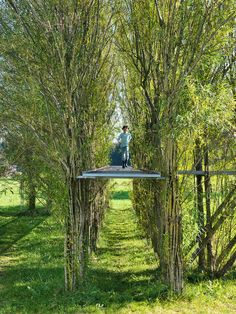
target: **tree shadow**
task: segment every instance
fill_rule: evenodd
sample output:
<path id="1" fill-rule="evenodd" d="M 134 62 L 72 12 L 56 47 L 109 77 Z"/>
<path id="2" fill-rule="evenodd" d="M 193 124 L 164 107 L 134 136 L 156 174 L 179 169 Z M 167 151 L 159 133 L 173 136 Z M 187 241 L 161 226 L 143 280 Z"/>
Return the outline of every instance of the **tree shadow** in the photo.
<path id="1" fill-rule="evenodd" d="M 54 304 L 54 308 L 65 308 L 76 305 L 81 307 L 102 305 L 102 307 L 122 308 L 127 304 L 134 301 L 139 302 L 144 301 L 150 303 L 154 302 L 157 298 L 164 301 L 168 296 L 168 291 L 167 286 L 163 285 L 158 279 L 159 274 L 159 270 L 149 270 L 137 272 L 120 272 L 103 269 L 90 268 L 87 275 L 86 281 L 75 292 L 65 292 L 63 285 L 63 265 L 56 267 L 32 267 L 12 267 L 1 273 L 2 279 L 6 276 L 14 278 L 14 285 L 8 283 L 4 285 L 3 294 L 3 299 L 8 305 L 12 303 L 21 305 L 21 309 L 25 310 L 29 313 L 36 313 L 39 304 L 50 310 L 52 304 Z M 14 295 L 14 300 L 5 300 L 8 295 Z"/>
<path id="2" fill-rule="evenodd" d="M 26 211 L 26 208 L 24 206 L 20 205 L 17 205 L 13 206 L 0 206 L 0 216 L 5 217 L 17 217 L 22 213 Z"/>
<path id="3" fill-rule="evenodd" d="M 134 272 L 128 271 L 110 271 L 106 269 L 98 269 L 94 268 L 89 270 L 87 284 L 85 287 L 80 303 L 82 305 L 92 305 L 100 303 L 106 306 L 116 305 L 123 306 L 127 303 L 135 301 L 140 301 L 152 302 L 157 299 L 166 299 L 168 295 L 168 287 L 161 282 L 160 273 L 159 269 L 154 269 Z M 91 296 L 91 290 L 96 292 Z"/>
<path id="4" fill-rule="evenodd" d="M 129 199 L 129 191 L 115 191 L 111 193 L 111 199 L 115 200 L 119 199 L 120 200 L 124 200 Z"/>
<path id="5" fill-rule="evenodd" d="M 14 206 L 0 206 L 0 217 L 10 217 L 29 216 L 46 216 L 50 215 L 49 211 L 44 207 L 38 207 L 33 210 L 30 210 L 25 207 L 25 206 L 20 205 L 16 205 Z"/>
<path id="6" fill-rule="evenodd" d="M 160 281 L 161 275 L 159 269 L 150 269 L 136 272 L 130 271 L 113 271 L 92 266 L 88 271 L 85 282 L 74 292 L 66 292 L 63 285 L 64 273 L 61 259 L 57 266 L 49 267 L 43 267 L 42 264 L 29 267 L 25 265 L 12 266 L 1 273 L 2 281 L 4 284 L 2 291 L 2 304 L 10 308 L 16 306 L 20 307 L 22 313 L 34 314 L 52 311 L 52 313 L 62 312 L 62 308 L 66 314 L 69 308 L 77 309 L 76 313 L 86 313 L 91 313 L 85 308 L 90 306 L 101 307 L 111 313 L 110 308 L 115 313 L 116 310 L 120 309 L 133 302 L 144 302 L 147 304 L 152 304 L 158 299 L 160 303 L 164 303 L 170 296 L 169 291 L 167 286 Z M 4 277 L 8 277 L 8 281 L 4 281 Z M 39 304 L 41 310 L 39 311 Z"/>
<path id="7" fill-rule="evenodd" d="M 206 272 L 201 271 L 197 268 L 196 268 L 194 269 L 193 269 L 186 271 L 185 278 L 186 276 L 186 281 L 192 284 L 195 284 L 207 282 L 215 280 L 217 280 L 220 278 L 216 278 L 215 279 L 214 274 L 209 274 Z M 235 280 L 236 278 L 236 266 L 232 269 L 222 277 L 220 279 L 225 281 L 230 280 Z"/>
<path id="8" fill-rule="evenodd" d="M 36 216 L 27 214 L 25 208 L 23 210 L 22 206 L 7 206 L 7 212 L 0 206 L 0 215 L 3 217 L 14 217 L 11 220 L 1 224 L 0 233 L 0 253 L 4 252 L 11 248 L 14 244 L 29 233 L 46 219 L 48 215 L 42 214 Z"/>

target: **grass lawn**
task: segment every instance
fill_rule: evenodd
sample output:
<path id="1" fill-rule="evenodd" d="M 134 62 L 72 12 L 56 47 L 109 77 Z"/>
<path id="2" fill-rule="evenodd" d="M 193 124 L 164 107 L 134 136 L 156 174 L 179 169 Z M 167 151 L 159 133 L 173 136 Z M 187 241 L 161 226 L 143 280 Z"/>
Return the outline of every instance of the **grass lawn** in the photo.
<path id="1" fill-rule="evenodd" d="M 129 195 L 131 188 L 131 181 L 121 180 L 115 180 L 111 200 L 111 207 L 107 213 L 102 230 L 97 254 L 92 257 L 87 282 L 82 291 L 70 293 L 64 291 L 63 246 L 63 236 L 62 227 L 53 216 L 38 215 L 34 217 L 20 215 L 24 208 L 17 193 L 17 184 L 13 183 L 13 191 L 0 195 L 0 241 L 1 247 L 0 272 L 0 314 L 31 313 L 124 313 L 203 313 L 236 313 L 235 283 L 232 279 L 212 281 L 204 281 L 195 284 L 185 283 L 185 291 L 181 297 L 171 296 L 164 285 L 160 281 L 158 272 L 151 248 L 147 243 L 137 225 L 137 220 L 129 199 Z"/>

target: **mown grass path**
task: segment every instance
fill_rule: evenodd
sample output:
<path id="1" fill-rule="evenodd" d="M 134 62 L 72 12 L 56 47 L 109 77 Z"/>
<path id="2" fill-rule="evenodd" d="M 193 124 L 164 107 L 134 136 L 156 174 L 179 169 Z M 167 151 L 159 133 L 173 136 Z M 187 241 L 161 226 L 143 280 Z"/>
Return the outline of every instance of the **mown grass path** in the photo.
<path id="1" fill-rule="evenodd" d="M 111 207 L 106 215 L 97 253 L 92 262 L 90 274 L 93 282 L 93 286 L 97 288 L 96 301 L 102 308 L 111 305 L 120 308 L 126 304 L 136 301 L 141 302 L 143 301 L 148 302 L 166 292 L 166 287 L 159 282 L 157 276 L 158 272 L 156 271 L 157 265 L 152 250 L 144 238 L 138 225 L 136 216 L 131 206 L 131 202 L 129 196 L 131 192 L 129 181 L 125 181 L 115 180 L 119 183 L 113 189 Z"/>

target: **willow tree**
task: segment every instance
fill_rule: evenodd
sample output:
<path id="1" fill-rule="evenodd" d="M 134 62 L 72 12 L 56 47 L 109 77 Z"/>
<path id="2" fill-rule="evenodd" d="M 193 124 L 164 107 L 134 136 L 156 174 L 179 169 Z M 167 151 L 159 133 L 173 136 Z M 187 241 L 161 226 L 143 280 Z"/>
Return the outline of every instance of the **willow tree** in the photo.
<path id="1" fill-rule="evenodd" d="M 187 106 L 185 101 L 186 79 L 194 72 L 202 57 L 211 47 L 213 40 L 220 30 L 234 18 L 231 9 L 232 1 L 223 2 L 217 1 L 197 1 L 165 0 L 141 1 L 127 0 L 118 4 L 118 21 L 119 35 L 117 39 L 117 44 L 120 54 L 124 58 L 125 70 L 124 80 L 128 90 L 127 105 L 130 115 L 130 119 L 133 127 L 140 126 L 136 136 L 142 144 L 134 142 L 134 148 L 138 147 L 135 154 L 135 164 L 141 166 L 144 159 L 146 168 L 159 170 L 167 181 L 147 187 L 143 191 L 152 199 L 148 203 L 152 208 L 144 205 L 145 215 L 147 219 L 147 226 L 151 229 L 150 233 L 159 256 L 160 264 L 165 279 L 173 290 L 181 292 L 183 285 L 183 272 L 181 246 L 182 237 L 180 195 L 179 191 L 177 173 L 179 157 L 182 153 L 178 148 L 178 139 L 182 131 L 179 120 L 191 107 Z M 139 183 L 139 189 L 135 197 L 140 199 L 140 191 L 142 196 L 142 187 L 147 183 Z M 139 152 L 146 148 L 147 152 Z"/>
<path id="2" fill-rule="evenodd" d="M 201 204 L 201 211 L 202 217 L 197 236 L 192 237 L 186 254 L 192 253 L 191 263 L 199 256 L 199 267 L 201 271 L 205 271 L 213 277 L 221 275 L 230 269 L 234 262 L 235 258 L 235 254 L 229 255 L 235 244 L 235 235 L 232 227 L 235 223 L 235 180 L 233 176 L 227 175 L 210 176 L 209 169 L 214 170 L 229 170 L 234 168 L 234 152 L 235 148 L 234 137 L 234 115 L 235 106 L 233 94 L 230 86 L 225 79 L 219 78 L 215 84 L 210 84 L 206 79 L 209 73 L 205 67 L 204 78 L 201 79 L 195 75 L 195 80 L 189 84 L 189 92 L 192 101 L 198 109 L 197 120 L 196 119 L 196 113 L 192 113 L 194 117 L 189 117 L 192 125 L 188 127 L 198 129 L 193 134 L 192 140 L 197 139 L 198 145 L 198 162 L 203 170 L 207 171 L 202 180 L 198 180 L 197 185 L 197 205 Z M 224 256 L 224 260 L 219 268 L 219 255 Z M 195 247 L 196 241 L 198 242 L 198 248 Z M 224 268 L 224 272 L 220 271 Z"/>
<path id="3" fill-rule="evenodd" d="M 1 28 L 3 37 L 1 43 L 1 56 L 3 61 L 1 86 L 2 108 L 6 114 L 10 112 L 32 135 L 36 140 L 41 157 L 59 173 L 64 183 L 66 193 L 65 224 L 65 241 L 64 245 L 65 263 L 65 287 L 69 290 L 75 289 L 84 278 L 90 243 L 89 234 L 90 224 L 96 222 L 91 217 L 93 211 L 102 209 L 94 205 L 99 194 L 103 200 L 103 186 L 87 181 L 75 179 L 83 169 L 101 165 L 106 159 L 109 139 L 109 133 L 101 128 L 109 123 L 112 111 L 112 99 L 111 91 L 113 83 L 112 59 L 108 59 L 113 31 L 111 27 L 111 13 L 107 11 L 105 0 L 83 1 L 14 1 L 10 0 L 1 5 L 2 14 Z"/>
<path id="4" fill-rule="evenodd" d="M 219 269 L 217 264 L 218 255 L 221 250 L 227 252 L 228 242 L 232 244 L 234 235 L 230 230 L 234 218 L 233 211 L 234 205 L 230 196 L 235 187 L 233 176 L 221 175 L 211 177 L 209 170 L 222 170 L 234 168 L 234 131 L 235 111 L 234 94 L 232 87 L 232 78 L 234 39 L 233 20 L 220 29 L 211 41 L 211 45 L 199 62 L 194 72 L 188 80 L 188 101 L 193 109 L 185 115 L 186 119 L 185 143 L 189 141 L 189 152 L 184 154 L 189 156 L 191 161 L 192 150 L 195 150 L 195 163 L 196 170 L 205 170 L 207 173 L 203 176 L 196 176 L 196 197 L 198 220 L 198 234 L 196 238 L 192 233 L 193 238 L 197 240 L 199 248 L 195 250 L 194 258 L 199 257 L 198 267 L 201 271 L 205 271 L 213 277 L 218 273 L 222 273 Z M 219 224 L 215 218 L 221 218 L 223 211 L 226 219 Z M 226 268 L 222 265 L 220 266 L 226 270 L 230 270 L 230 267 Z M 222 9 L 226 9 L 227 4 L 225 3 Z M 208 241 L 206 242 L 206 233 Z M 186 252 L 187 255 L 192 252 Z M 229 255 L 229 259 L 233 260 Z"/>

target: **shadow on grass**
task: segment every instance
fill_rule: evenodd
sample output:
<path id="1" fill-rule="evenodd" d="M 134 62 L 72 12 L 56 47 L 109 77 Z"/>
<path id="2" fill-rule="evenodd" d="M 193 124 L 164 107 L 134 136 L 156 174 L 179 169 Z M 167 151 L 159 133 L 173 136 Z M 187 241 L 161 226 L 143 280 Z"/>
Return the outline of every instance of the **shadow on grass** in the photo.
<path id="1" fill-rule="evenodd" d="M 197 269 L 194 269 L 186 271 L 186 274 L 185 274 L 187 282 L 192 283 L 190 284 L 195 284 L 199 283 L 208 282 L 215 279 L 216 280 L 218 280 L 218 278 L 215 278 L 210 274 L 205 273 L 200 271 L 196 268 Z M 235 280 L 236 278 L 236 265 L 235 267 L 222 277 L 221 279 L 226 281 L 227 280 Z"/>
<path id="2" fill-rule="evenodd" d="M 48 210 L 47 209 L 43 207 L 39 207 L 34 210 L 29 210 L 25 208 L 26 207 L 21 205 L 17 205 L 15 206 L 0 206 L 0 216 L 3 217 L 10 217 L 29 216 L 48 216 L 49 214 Z"/>
<path id="3" fill-rule="evenodd" d="M 21 213 L 25 212 L 26 208 L 21 205 L 17 205 L 15 206 L 0 206 L 0 216 L 3 217 L 18 217 Z"/>
<path id="4" fill-rule="evenodd" d="M 12 267 L 4 272 L 1 279 L 8 278 L 7 284 L 4 283 L 4 287 L 1 294 L 1 305 L 7 309 L 13 309 L 12 313 L 26 313 L 30 314 L 41 313 L 97 313 L 94 308 L 102 308 L 110 313 L 116 313 L 116 310 L 120 309 L 133 302 L 144 302 L 147 304 L 152 304 L 158 299 L 161 303 L 166 301 L 170 296 L 169 292 L 166 286 L 161 283 L 159 279 L 159 270 L 151 270 L 136 272 L 115 272 L 104 269 L 90 269 L 86 279 L 86 283 L 77 290 L 73 292 L 65 292 L 63 284 L 63 265 L 53 267 Z M 93 305 L 93 310 L 89 307 Z M 10 313 L 4 311 L 1 313 Z"/>
<path id="5" fill-rule="evenodd" d="M 157 277 L 158 271 L 152 270 L 137 272 L 114 272 L 103 269 L 90 269 L 85 284 L 75 292 L 65 292 L 63 285 L 63 267 L 44 268 L 40 267 L 32 268 L 12 268 L 8 270 L 2 275 L 14 278 L 14 285 L 6 284 L 3 290 L 3 303 L 9 304 L 20 304 L 22 309 L 28 313 L 38 313 L 37 309 L 39 303 L 43 314 L 44 308 L 49 310 L 53 303 L 54 308 L 66 308 L 77 305 L 82 307 L 89 306 L 97 306 L 98 304 L 104 307 L 120 308 L 133 301 L 141 302 L 143 301 L 151 303 L 158 299 L 162 300 L 166 299 L 168 295 L 168 291 L 166 286 L 160 283 Z M 8 296 L 14 296 L 11 301 Z"/>
<path id="6" fill-rule="evenodd" d="M 129 191 L 115 191 L 111 193 L 111 199 L 115 200 L 119 199 L 120 200 L 124 200 L 129 199 Z"/>
<path id="7" fill-rule="evenodd" d="M 157 298 L 165 300 L 168 294 L 168 290 L 166 286 L 162 284 L 158 277 L 161 275 L 158 270 L 150 270 L 134 272 L 127 272 L 117 271 L 115 272 L 104 269 L 91 269 L 88 275 L 88 283 L 85 287 L 84 291 L 82 292 L 83 298 L 80 299 L 80 304 L 83 305 L 103 304 L 105 306 L 110 306 L 115 304 L 121 306 L 134 301 L 142 301 L 151 302 L 156 300 Z"/>
<path id="8" fill-rule="evenodd" d="M 1 223 L 0 234 L 0 253 L 7 251 L 14 244 L 19 240 L 28 234 L 46 219 L 48 215 L 45 215 L 45 212 L 40 213 L 37 209 L 34 214 L 30 213 L 24 209 L 20 206 L 8 206 L 6 212 L 5 209 L 7 208 L 0 207 L 0 215 L 3 217 L 14 217 L 9 221 Z"/>

